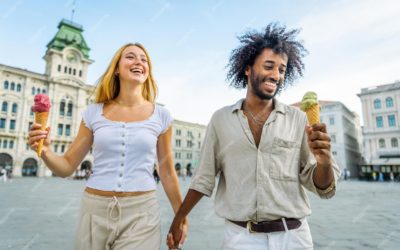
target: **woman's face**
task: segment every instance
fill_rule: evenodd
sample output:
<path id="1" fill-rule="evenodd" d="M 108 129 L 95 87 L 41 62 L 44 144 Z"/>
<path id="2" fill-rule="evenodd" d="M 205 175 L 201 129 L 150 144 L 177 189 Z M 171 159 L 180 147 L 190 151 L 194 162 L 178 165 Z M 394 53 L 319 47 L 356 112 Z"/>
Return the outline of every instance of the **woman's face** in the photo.
<path id="1" fill-rule="evenodd" d="M 140 48 L 136 46 L 132 45 L 124 49 L 121 56 L 116 72 L 119 76 L 120 82 L 137 83 L 141 84 L 145 82 L 149 74 L 149 69 L 148 60 L 144 51 Z"/>

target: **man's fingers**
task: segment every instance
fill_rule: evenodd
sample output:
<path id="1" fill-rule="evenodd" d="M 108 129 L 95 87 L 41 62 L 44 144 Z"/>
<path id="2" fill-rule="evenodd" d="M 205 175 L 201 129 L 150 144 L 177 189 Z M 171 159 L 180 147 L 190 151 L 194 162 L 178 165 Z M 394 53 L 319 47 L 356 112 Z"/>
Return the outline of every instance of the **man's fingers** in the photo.
<path id="1" fill-rule="evenodd" d="M 323 141 L 327 141 L 330 142 L 331 140 L 330 136 L 329 135 L 329 134 L 323 132 L 317 131 L 312 131 L 309 136 L 309 140 L 312 141 L 319 140 Z"/>
<path id="2" fill-rule="evenodd" d="M 316 140 L 314 141 L 309 142 L 309 145 L 311 149 L 327 149 L 329 150 L 331 146 L 329 142 L 325 141 Z"/>
<path id="3" fill-rule="evenodd" d="M 322 123 L 318 123 L 320 124 L 315 124 L 312 126 L 312 130 L 315 131 L 320 131 L 324 133 L 327 133 L 326 124 Z"/>

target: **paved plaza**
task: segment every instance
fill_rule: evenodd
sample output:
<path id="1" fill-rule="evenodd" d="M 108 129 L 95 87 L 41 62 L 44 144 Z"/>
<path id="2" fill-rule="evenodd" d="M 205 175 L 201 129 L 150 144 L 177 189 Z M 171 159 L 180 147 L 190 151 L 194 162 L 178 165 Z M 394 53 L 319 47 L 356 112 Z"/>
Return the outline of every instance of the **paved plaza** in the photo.
<path id="1" fill-rule="evenodd" d="M 85 182 L 81 181 L 56 178 L 16 178 L 10 183 L 0 182 L 0 249 L 23 249 L 54 250 L 73 249 L 74 232 L 76 227 L 81 194 L 84 188 Z M 321 200 L 313 194 L 309 194 L 313 212 L 309 222 L 313 237 L 315 249 L 400 249 L 400 183 L 377 183 L 353 181 L 339 183 L 337 195 L 332 200 Z M 223 235 L 223 220 L 215 215 L 212 200 L 204 197 L 191 213 L 189 235 L 184 249 L 206 250 L 220 249 Z M 172 218 L 172 210 L 160 185 L 158 194 L 161 205 L 163 243 Z M 181 180 L 181 186 L 183 193 L 187 190 L 190 180 Z"/>

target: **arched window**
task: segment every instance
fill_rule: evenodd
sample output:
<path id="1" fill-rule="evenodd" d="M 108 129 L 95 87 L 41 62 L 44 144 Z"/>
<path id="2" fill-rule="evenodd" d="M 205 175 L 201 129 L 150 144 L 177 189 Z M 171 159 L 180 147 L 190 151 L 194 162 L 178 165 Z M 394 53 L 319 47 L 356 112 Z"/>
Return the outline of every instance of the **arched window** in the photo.
<path id="1" fill-rule="evenodd" d="M 8 108 L 8 104 L 5 100 L 4 102 L 3 100 L 2 107 L 1 111 L 3 112 L 7 112 Z"/>
<path id="2" fill-rule="evenodd" d="M 69 67 L 68 72 L 68 74 L 72 74 L 72 70 L 71 67 Z"/>
<path id="3" fill-rule="evenodd" d="M 82 77 L 82 70 L 79 70 L 79 77 Z"/>
<path id="4" fill-rule="evenodd" d="M 10 82 L 6 81 L 4 83 L 4 89 L 8 89 L 9 87 L 9 83 Z"/>
<path id="5" fill-rule="evenodd" d="M 76 69 L 73 69 L 73 74 L 75 77 L 76 73 Z"/>
<path id="6" fill-rule="evenodd" d="M 61 72 L 61 65 L 58 65 L 58 72 Z"/>
<path id="7" fill-rule="evenodd" d="M 65 112 L 65 102 L 63 99 L 60 103 L 60 107 L 59 112 L 61 116 L 64 116 Z"/>
<path id="8" fill-rule="evenodd" d="M 40 88 L 37 88 L 36 91 L 37 94 L 40 94 Z"/>
<path id="9" fill-rule="evenodd" d="M 35 89 L 36 88 L 32 87 L 32 95 L 35 95 Z"/>
<path id="10" fill-rule="evenodd" d="M 44 89 L 42 89 L 42 93 L 45 94 L 46 92 L 46 90 Z"/>
<path id="11" fill-rule="evenodd" d="M 9 89 L 14 90 L 15 90 L 15 83 L 13 82 L 11 82 L 11 88 Z"/>
<path id="12" fill-rule="evenodd" d="M 398 146 L 398 142 L 397 138 L 392 138 L 391 141 L 391 147 L 393 148 L 397 148 Z"/>
<path id="13" fill-rule="evenodd" d="M 386 147 L 385 142 L 385 140 L 383 139 L 379 139 L 379 147 L 381 148 L 385 148 Z"/>
<path id="14" fill-rule="evenodd" d="M 67 116 L 72 116 L 73 103 L 72 105 L 71 101 L 68 105 L 67 114 Z"/>
<path id="15" fill-rule="evenodd" d="M 17 113 L 17 104 L 15 103 L 13 103 L 12 108 L 12 113 L 15 114 Z"/>
<path id="16" fill-rule="evenodd" d="M 65 65 L 64 69 L 64 73 L 67 73 L 67 67 Z"/>
<path id="17" fill-rule="evenodd" d="M 387 97 L 386 100 L 386 107 L 388 108 L 393 107 L 393 99 L 391 97 Z"/>
<path id="18" fill-rule="evenodd" d="M 21 84 L 17 84 L 17 92 L 21 92 Z"/>
<path id="19" fill-rule="evenodd" d="M 374 108 L 376 109 L 380 109 L 381 107 L 381 103 L 380 99 L 375 99 L 374 102 Z"/>

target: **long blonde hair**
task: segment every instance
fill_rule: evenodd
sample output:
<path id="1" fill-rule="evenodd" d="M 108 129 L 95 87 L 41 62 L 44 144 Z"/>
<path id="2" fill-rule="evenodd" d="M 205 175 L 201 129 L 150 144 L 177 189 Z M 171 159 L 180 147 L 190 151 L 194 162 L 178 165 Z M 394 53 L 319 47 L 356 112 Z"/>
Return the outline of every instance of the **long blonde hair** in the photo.
<path id="1" fill-rule="evenodd" d="M 120 84 L 119 77 L 115 75 L 116 69 L 120 60 L 122 53 L 127 47 L 132 46 L 136 46 L 143 50 L 147 58 L 149 69 L 149 74 L 146 80 L 143 85 L 142 96 L 148 101 L 154 103 L 157 95 L 157 86 L 154 80 L 152 73 L 152 66 L 150 58 L 147 51 L 144 46 L 138 43 L 128 43 L 119 48 L 112 59 L 110 64 L 105 72 L 101 77 L 98 82 L 96 89 L 96 94 L 95 103 L 105 103 L 110 101 L 116 98 L 119 94 L 120 88 Z"/>

